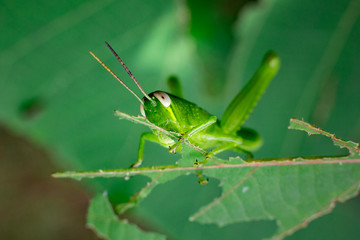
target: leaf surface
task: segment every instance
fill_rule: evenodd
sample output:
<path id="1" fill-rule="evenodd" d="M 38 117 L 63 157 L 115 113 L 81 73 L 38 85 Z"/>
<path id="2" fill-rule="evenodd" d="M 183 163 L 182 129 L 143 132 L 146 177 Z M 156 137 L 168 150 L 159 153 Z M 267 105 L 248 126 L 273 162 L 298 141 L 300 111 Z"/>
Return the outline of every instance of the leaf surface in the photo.
<path id="1" fill-rule="evenodd" d="M 117 216 L 113 211 L 112 207 L 106 195 L 107 194 L 99 194 L 93 198 L 91 202 L 88 210 L 87 221 L 87 225 L 91 228 L 96 231 L 97 234 L 103 238 L 111 240 L 122 239 L 126 239 L 141 240 L 145 239 L 154 240 L 166 240 L 165 236 L 159 234 L 153 233 L 148 233 L 141 230 L 135 225 L 130 223 L 126 220 L 119 220 Z"/>
<path id="2" fill-rule="evenodd" d="M 188 164 L 202 157 L 202 154 L 190 148 L 184 148 L 183 161 L 187 162 L 179 165 L 122 170 L 88 172 L 82 173 L 73 172 L 67 173 L 60 173 L 54 176 L 61 177 L 117 177 L 141 174 L 149 177 L 154 181 L 145 186 L 133 199 L 132 205 L 127 205 L 120 206 L 120 210 L 124 211 L 133 206 L 149 194 L 157 184 L 166 182 L 181 175 L 192 173 L 201 173 L 207 177 L 219 179 L 222 190 L 222 194 L 190 217 L 190 221 L 197 221 L 204 224 L 214 223 L 220 226 L 241 222 L 260 220 L 276 220 L 278 227 L 273 239 L 281 239 L 304 227 L 311 221 L 331 211 L 336 202 L 346 200 L 358 194 L 360 179 L 360 150 L 357 143 L 342 140 L 329 133 L 300 120 L 291 118 L 290 128 L 306 131 L 310 134 L 320 134 L 332 139 L 335 145 L 349 150 L 349 156 L 337 157 L 327 157 L 307 159 L 301 158 L 276 160 L 256 160 L 247 163 L 239 158 L 232 158 L 229 162 L 219 159 L 215 159 L 208 165 L 201 167 L 193 167 Z"/>

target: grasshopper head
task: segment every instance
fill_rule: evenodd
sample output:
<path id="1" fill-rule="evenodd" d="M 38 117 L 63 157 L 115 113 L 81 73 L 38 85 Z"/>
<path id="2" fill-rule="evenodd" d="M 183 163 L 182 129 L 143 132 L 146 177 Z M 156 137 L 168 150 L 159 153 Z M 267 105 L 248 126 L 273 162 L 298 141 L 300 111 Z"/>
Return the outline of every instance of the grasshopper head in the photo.
<path id="1" fill-rule="evenodd" d="M 151 101 L 145 97 L 141 100 L 145 103 L 144 104 L 140 104 L 140 110 L 141 114 L 145 117 L 151 122 L 155 124 L 159 124 L 158 123 L 170 118 L 170 113 L 168 110 L 171 104 L 171 98 L 169 94 L 161 91 L 155 91 L 157 92 L 150 93 L 149 96 L 151 99 Z"/>

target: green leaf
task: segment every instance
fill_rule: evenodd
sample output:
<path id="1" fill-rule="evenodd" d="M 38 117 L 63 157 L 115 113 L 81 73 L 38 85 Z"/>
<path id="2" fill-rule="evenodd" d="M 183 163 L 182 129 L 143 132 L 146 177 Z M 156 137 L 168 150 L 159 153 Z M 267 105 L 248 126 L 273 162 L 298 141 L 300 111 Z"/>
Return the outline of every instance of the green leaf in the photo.
<path id="1" fill-rule="evenodd" d="M 360 181 L 360 151 L 355 143 L 342 140 L 329 133 L 297 119 L 292 119 L 290 127 L 296 129 L 324 135 L 334 141 L 335 145 L 348 148 L 350 152 L 350 156 L 338 157 L 329 157 L 282 159 L 257 160 L 246 162 L 238 158 L 232 158 L 229 162 L 216 158 L 207 165 L 200 167 L 193 167 L 191 163 L 202 157 L 202 154 L 189 147 L 184 146 L 182 163 L 180 165 L 114 170 L 106 170 L 90 172 L 71 172 L 54 174 L 55 177 L 71 177 L 75 178 L 94 177 L 125 177 L 139 174 L 147 176 L 153 179 L 146 186 L 127 203 L 118 206 L 118 210 L 122 212 L 134 206 L 145 197 L 160 183 L 164 183 L 181 175 L 186 175 L 190 173 L 202 174 L 207 177 L 219 179 L 222 190 L 222 194 L 190 217 L 190 221 L 197 221 L 204 224 L 215 224 L 222 226 L 239 222 L 245 222 L 257 220 L 276 220 L 278 227 L 273 239 L 281 239 L 304 227 L 311 221 L 331 211 L 337 202 L 346 200 L 358 194 Z"/>
<path id="2" fill-rule="evenodd" d="M 262 219 L 277 220 L 278 230 L 272 239 L 281 239 L 306 226 L 311 221 L 331 211 L 337 202 L 346 200 L 357 195 L 359 191 L 360 179 L 360 150 L 357 143 L 342 140 L 329 133 L 314 127 L 307 123 L 296 119 L 291 119 L 290 128 L 306 131 L 310 134 L 321 134 L 328 137 L 334 141 L 334 145 L 349 149 L 350 155 L 339 159 L 333 165 L 334 158 L 325 158 L 311 159 L 319 165 L 300 165 L 305 161 L 301 159 L 295 159 L 287 166 L 265 166 L 246 169 L 224 169 L 218 172 L 203 170 L 207 176 L 218 178 L 223 188 L 223 194 L 189 218 L 206 224 L 215 223 L 221 226 L 241 221 L 249 221 Z"/>
<path id="3" fill-rule="evenodd" d="M 93 198 L 91 202 L 88 210 L 87 221 L 87 225 L 97 233 L 100 237 L 111 240 L 124 239 L 139 239 L 143 239 L 156 240 L 165 239 L 165 236 L 159 234 L 153 233 L 148 233 L 141 230 L 135 225 L 129 223 L 126 219 L 120 220 L 114 213 L 112 207 L 106 195 L 107 194 L 99 194 Z"/>
<path id="4" fill-rule="evenodd" d="M 339 146 L 340 148 L 344 148 L 348 149 L 350 154 L 347 158 L 359 158 L 360 156 L 359 144 L 351 141 L 345 141 L 334 136 L 336 135 L 332 134 L 331 134 L 318 128 L 311 125 L 310 124 L 300 120 L 294 118 L 290 120 L 290 124 L 289 129 L 303 130 L 304 131 L 308 133 L 309 135 L 314 134 L 320 134 L 328 137 L 333 141 L 335 146 Z"/>

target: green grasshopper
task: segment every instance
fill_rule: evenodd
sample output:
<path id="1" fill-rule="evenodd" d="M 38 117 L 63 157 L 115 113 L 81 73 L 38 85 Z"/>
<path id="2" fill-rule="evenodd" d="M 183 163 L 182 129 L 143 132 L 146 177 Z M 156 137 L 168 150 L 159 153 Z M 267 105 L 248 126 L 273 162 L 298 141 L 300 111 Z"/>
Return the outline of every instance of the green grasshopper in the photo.
<path id="1" fill-rule="evenodd" d="M 146 93 L 118 55 L 109 44 L 105 42 L 108 47 L 119 61 L 143 94 L 144 96 L 142 99 L 137 95 L 114 73 L 97 57 L 90 51 L 91 55 L 125 87 L 130 92 L 140 101 L 140 112 L 142 116 L 131 116 L 115 110 L 115 115 L 139 123 L 149 126 L 153 132 L 145 132 L 141 135 L 140 140 L 137 161 L 130 167 L 139 167 L 143 161 L 144 147 L 145 141 L 155 142 L 169 149 L 170 153 L 181 152 L 182 147 L 180 143 L 185 143 L 202 152 L 206 155 L 205 161 L 193 163 L 199 165 L 204 164 L 215 155 L 227 150 L 233 150 L 251 155 L 251 152 L 257 149 L 261 146 L 262 142 L 260 135 L 255 131 L 251 129 L 241 127 L 255 106 L 268 85 L 278 71 L 280 64 L 280 60 L 275 52 L 269 51 L 264 57 L 260 66 L 252 78 L 245 86 L 235 97 L 225 111 L 221 121 L 215 116 L 209 113 L 195 104 L 182 98 L 182 93 L 179 81 L 174 77 L 169 78 L 168 82 L 171 94 L 161 91 L 156 91 L 146 95 Z"/>

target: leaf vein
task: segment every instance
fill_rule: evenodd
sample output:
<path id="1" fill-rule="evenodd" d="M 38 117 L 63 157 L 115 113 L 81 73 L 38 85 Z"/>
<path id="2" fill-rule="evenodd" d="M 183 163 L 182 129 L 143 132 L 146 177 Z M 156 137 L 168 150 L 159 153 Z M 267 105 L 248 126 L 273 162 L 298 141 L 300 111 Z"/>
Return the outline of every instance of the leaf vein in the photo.
<path id="1" fill-rule="evenodd" d="M 198 212 L 191 217 L 190 218 L 191 221 L 195 220 L 198 217 L 204 214 L 208 211 L 215 205 L 219 203 L 225 198 L 232 192 L 236 189 L 251 176 L 252 176 L 254 172 L 258 169 L 258 167 L 254 167 L 248 174 L 235 185 L 230 189 L 212 202 L 203 208 Z"/>

